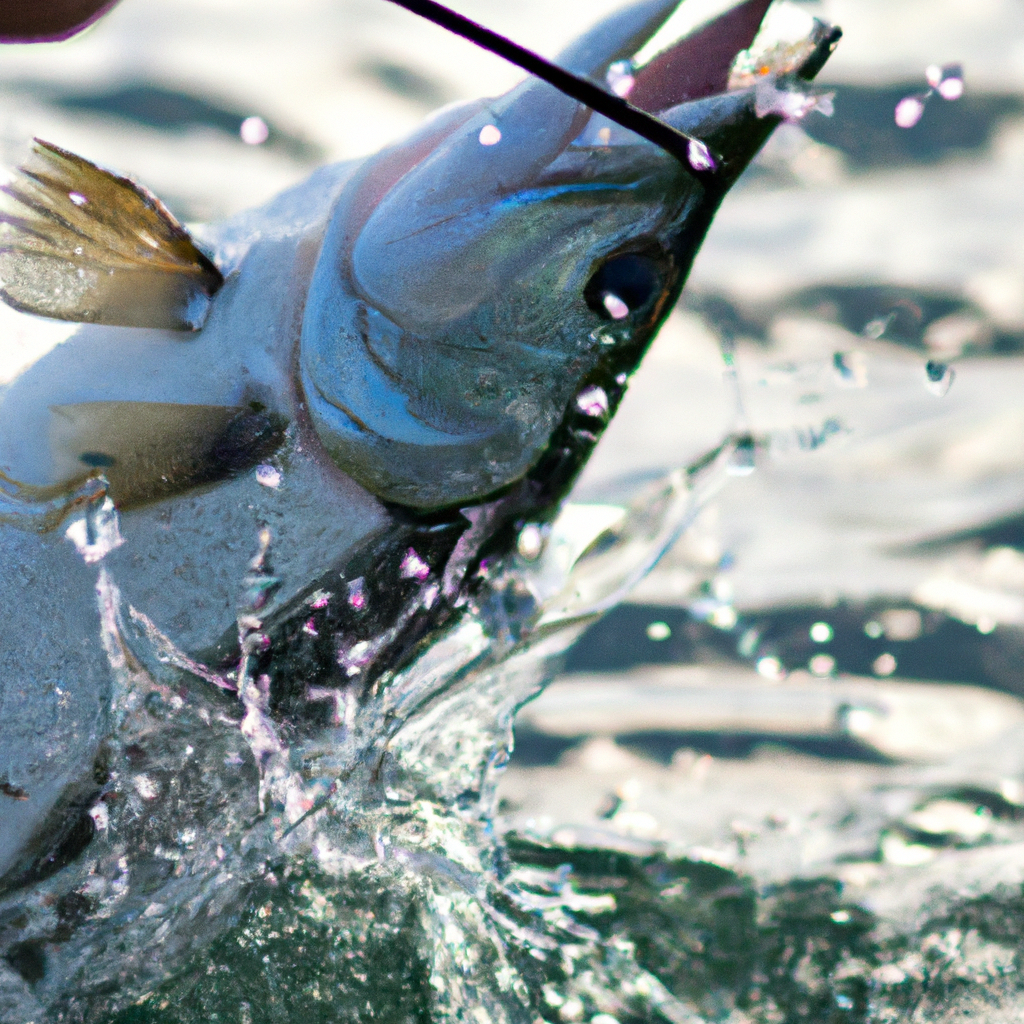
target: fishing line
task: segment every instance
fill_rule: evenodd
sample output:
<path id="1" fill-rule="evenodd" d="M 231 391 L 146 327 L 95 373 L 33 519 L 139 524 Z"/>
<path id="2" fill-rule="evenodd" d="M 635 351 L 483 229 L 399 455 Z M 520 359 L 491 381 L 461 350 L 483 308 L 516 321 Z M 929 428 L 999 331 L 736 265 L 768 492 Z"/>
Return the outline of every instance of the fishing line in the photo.
<path id="1" fill-rule="evenodd" d="M 691 174 L 703 179 L 710 172 L 694 167 L 691 158 L 691 146 L 697 146 L 706 153 L 703 143 L 679 131 L 622 98 L 607 92 L 586 79 L 554 64 L 538 54 L 432 0 L 387 0 L 483 48 L 542 80 L 593 110 L 660 147 L 683 164 Z"/>

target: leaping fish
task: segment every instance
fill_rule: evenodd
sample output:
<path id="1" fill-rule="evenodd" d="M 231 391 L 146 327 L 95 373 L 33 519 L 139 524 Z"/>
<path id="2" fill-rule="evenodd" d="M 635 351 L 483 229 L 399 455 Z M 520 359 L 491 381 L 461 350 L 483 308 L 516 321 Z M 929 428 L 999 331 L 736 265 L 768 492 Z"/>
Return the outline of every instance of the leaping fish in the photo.
<path id="1" fill-rule="evenodd" d="M 630 102 L 692 142 L 687 162 L 535 77 L 500 97 L 444 108 L 408 138 L 364 160 L 326 167 L 261 208 L 189 233 L 146 188 L 42 140 L 3 191 L 0 294 L 15 310 L 83 325 L 0 390 L 0 548 L 3 552 L 0 707 L 0 1023 L 98 1018 L 142 998 L 226 927 L 249 882 L 292 842 L 337 865 L 339 844 L 308 838 L 316 814 L 361 772 L 385 794 L 388 731 L 414 704 L 403 671 L 430 663 L 436 696 L 505 628 L 511 638 L 559 618 L 550 608 L 520 616 L 515 601 L 537 601 L 501 568 L 534 563 L 570 488 L 623 397 L 630 377 L 676 300 L 719 203 L 781 119 L 816 103 L 808 84 L 833 50 L 839 33 L 817 21 L 806 37 L 754 60 L 748 57 L 770 0 L 747 0 L 638 67 L 632 60 L 674 12 L 679 0 L 646 0 L 609 18 L 563 51 L 556 64 L 596 84 L 627 75 Z M 456 629 L 483 608 L 494 633 Z M 352 754 L 359 731 L 378 737 Z"/>

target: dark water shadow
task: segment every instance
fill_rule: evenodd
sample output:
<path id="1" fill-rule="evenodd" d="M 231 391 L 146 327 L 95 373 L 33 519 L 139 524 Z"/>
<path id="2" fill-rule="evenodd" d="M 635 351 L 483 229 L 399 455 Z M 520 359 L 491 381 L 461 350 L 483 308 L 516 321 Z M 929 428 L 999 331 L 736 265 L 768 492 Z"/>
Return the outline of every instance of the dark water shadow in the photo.
<path id="1" fill-rule="evenodd" d="M 243 147 L 240 131 L 243 120 L 258 113 L 252 110 L 244 111 L 201 96 L 147 82 L 138 82 L 98 91 L 80 90 L 61 91 L 50 84 L 20 84 L 18 90 L 33 95 L 49 105 L 63 111 L 116 118 L 136 126 L 172 133 L 179 133 L 202 129 L 233 138 Z M 300 162 L 315 162 L 321 160 L 324 154 L 320 147 L 274 123 L 270 118 L 262 117 L 269 134 L 260 147 L 281 152 Z"/>
<path id="2" fill-rule="evenodd" d="M 728 341 L 742 339 L 768 348 L 771 343 L 772 325 L 777 318 L 797 314 L 817 319 L 876 342 L 887 343 L 928 353 L 927 338 L 932 324 L 950 317 L 960 318 L 965 326 L 961 357 L 1012 355 L 1024 351 L 1024 332 L 1007 331 L 992 323 L 985 311 L 969 298 L 951 290 L 917 288 L 893 284 L 835 282 L 818 284 L 795 291 L 768 304 L 746 304 L 734 296 L 713 292 L 683 293 L 682 306 L 698 314 L 718 337 Z"/>
<path id="3" fill-rule="evenodd" d="M 615 673 L 651 665 L 718 664 L 754 665 L 762 657 L 776 657 L 787 670 L 806 668 L 811 658 L 824 653 L 835 659 L 835 672 L 870 677 L 880 656 L 887 653 L 895 659 L 895 674 L 902 680 L 972 684 L 1024 697 L 1024 629 L 1005 625 L 988 634 L 937 611 L 905 602 L 844 602 L 829 606 L 801 605 L 746 612 L 733 630 L 722 630 L 694 619 L 684 607 L 656 605 L 621 605 L 588 629 L 566 655 L 566 673 Z M 830 626 L 831 638 L 824 643 L 811 639 L 811 626 L 823 622 Z M 671 634 L 664 640 L 652 640 L 647 627 L 662 622 Z"/>
<path id="4" fill-rule="evenodd" d="M 405 64 L 385 59 L 370 59 L 361 64 L 359 69 L 363 76 L 394 95 L 410 101 L 428 110 L 444 105 L 456 98 L 456 93 L 449 85 L 412 68 Z"/>
<path id="5" fill-rule="evenodd" d="M 902 549 L 908 553 L 930 553 L 961 545 L 971 545 L 985 549 L 996 546 L 1006 546 L 1024 550 L 1024 511 L 974 527 L 953 532 L 924 540 Z"/>
<path id="6" fill-rule="evenodd" d="M 928 101 L 923 116 L 916 126 L 905 129 L 897 126 L 894 119 L 895 106 L 905 97 L 921 93 L 927 89 L 923 80 L 878 87 L 855 85 L 826 86 L 835 90 L 835 113 L 831 118 L 809 116 L 802 126 L 813 139 L 842 151 L 851 169 L 859 171 L 936 163 L 950 156 L 981 152 L 989 146 L 999 128 L 1007 119 L 1024 114 L 1024 98 L 1011 94 L 975 92 L 969 87 L 959 100 L 948 102 L 934 94 Z"/>
<path id="7" fill-rule="evenodd" d="M 698 755 L 708 754 L 718 759 L 745 760 L 768 748 L 776 749 L 831 761 L 851 761 L 874 764 L 891 764 L 895 762 L 852 737 L 837 735 L 798 735 L 748 732 L 666 731 L 651 731 L 618 735 L 613 738 L 621 746 L 655 762 L 668 766 L 678 751 L 689 750 Z M 588 737 L 565 737 L 549 735 L 520 724 L 515 727 L 515 747 L 512 762 L 519 767 L 538 767 L 551 766 Z"/>

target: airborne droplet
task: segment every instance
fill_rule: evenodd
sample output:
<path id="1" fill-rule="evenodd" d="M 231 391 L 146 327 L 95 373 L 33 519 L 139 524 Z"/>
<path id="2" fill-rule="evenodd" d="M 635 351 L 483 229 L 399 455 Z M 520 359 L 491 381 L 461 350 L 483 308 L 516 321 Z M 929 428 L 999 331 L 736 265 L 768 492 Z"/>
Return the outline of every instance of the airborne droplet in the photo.
<path id="1" fill-rule="evenodd" d="M 753 473 L 756 467 L 756 445 L 754 439 L 748 436 L 738 440 L 730 457 L 726 469 L 729 476 L 747 476 Z"/>
<path id="2" fill-rule="evenodd" d="M 937 91 L 942 98 L 948 101 L 954 101 L 960 98 L 964 91 L 963 70 L 961 64 L 949 64 L 944 66 L 930 65 L 926 70 L 926 78 L 931 89 Z"/>
<path id="3" fill-rule="evenodd" d="M 821 677 L 832 675 L 836 667 L 836 663 L 835 658 L 827 654 L 819 654 L 812 657 L 809 661 L 808 665 L 809 669 L 813 675 Z"/>
<path id="4" fill-rule="evenodd" d="M 257 116 L 251 116 L 243 119 L 239 130 L 240 138 L 245 144 L 255 146 L 263 144 L 269 138 L 269 127 L 263 119 Z"/>
<path id="5" fill-rule="evenodd" d="M 535 524 L 527 524 L 520 532 L 517 542 L 517 549 L 520 556 L 527 560 L 532 561 L 539 557 L 543 549 L 544 538 L 540 528 Z"/>
<path id="6" fill-rule="evenodd" d="M 833 639 L 834 633 L 832 628 L 828 622 L 820 621 L 815 623 L 810 627 L 809 634 L 811 640 L 817 643 L 828 643 Z"/>
<path id="7" fill-rule="evenodd" d="M 666 622 L 656 621 L 649 624 L 646 629 L 646 634 L 651 641 L 660 642 L 667 640 L 671 637 L 672 633 L 671 629 Z"/>
<path id="8" fill-rule="evenodd" d="M 833 367 L 840 384 L 844 386 L 861 388 L 866 386 L 868 382 L 866 360 L 863 353 L 856 351 L 850 352 L 834 352 L 833 357 Z"/>
<path id="9" fill-rule="evenodd" d="M 885 652 L 877 657 L 872 664 L 872 668 L 875 674 L 879 676 L 886 677 L 891 676 L 895 671 L 897 667 L 897 663 L 895 658 L 891 653 Z"/>
<path id="10" fill-rule="evenodd" d="M 945 363 L 936 361 L 927 361 L 925 368 L 925 385 L 928 391 L 938 397 L 944 397 L 949 391 L 955 376 L 955 371 Z"/>
<path id="11" fill-rule="evenodd" d="M 895 123 L 900 127 L 906 129 L 915 126 L 920 120 L 924 112 L 925 104 L 924 98 L 920 96 L 911 96 L 902 98 L 896 106 L 894 114 Z"/>

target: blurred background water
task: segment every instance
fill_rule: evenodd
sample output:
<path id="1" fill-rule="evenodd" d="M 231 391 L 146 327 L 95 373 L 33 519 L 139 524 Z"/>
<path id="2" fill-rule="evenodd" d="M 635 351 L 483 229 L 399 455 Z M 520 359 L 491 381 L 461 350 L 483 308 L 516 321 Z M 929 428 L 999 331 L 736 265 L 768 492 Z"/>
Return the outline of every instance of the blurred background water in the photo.
<path id="1" fill-rule="evenodd" d="M 916 1012 L 923 1019 L 1014 1019 L 1013 977 L 1024 940 L 1016 915 L 1024 876 L 1024 309 L 1024 9 L 1017 0 L 832 0 L 809 8 L 846 33 L 821 83 L 835 92 L 835 113 L 781 129 L 725 203 L 698 260 L 682 303 L 661 334 L 578 488 L 579 501 L 617 502 L 670 469 L 693 462 L 735 429 L 755 437 L 753 472 L 735 478 L 629 602 L 592 627 L 569 654 L 563 675 L 520 716 L 516 751 L 502 787 L 502 827 L 522 843 L 689 858 L 763 894 L 801 879 L 831 879 L 891 945 L 865 956 L 881 1015 Z M 70 43 L 0 49 L 0 162 L 17 164 L 36 135 L 138 178 L 187 221 L 209 221 L 263 201 L 323 163 L 366 154 L 413 128 L 429 110 L 452 100 L 502 92 L 518 79 L 515 70 L 380 0 L 125 0 L 106 20 Z M 615 2 L 474 0 L 457 9 L 550 56 Z M 916 126 L 896 126 L 897 102 L 927 92 L 927 66 L 962 63 L 966 91 L 954 101 L 931 95 Z M 0 309 L 5 378 L 32 356 L 34 339 Z M 825 918 L 843 926 L 854 912 L 827 902 Z M 840 991 L 828 1012 L 854 1011 Z"/>

